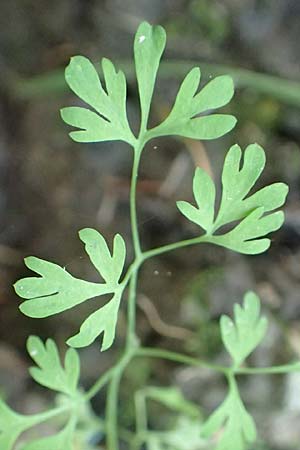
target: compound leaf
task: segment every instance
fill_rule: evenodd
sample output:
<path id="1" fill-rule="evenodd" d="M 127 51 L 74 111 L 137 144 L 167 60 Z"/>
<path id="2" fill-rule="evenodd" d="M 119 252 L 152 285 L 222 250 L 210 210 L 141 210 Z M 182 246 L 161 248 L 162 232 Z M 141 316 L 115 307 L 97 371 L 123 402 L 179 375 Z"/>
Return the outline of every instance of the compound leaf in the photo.
<path id="1" fill-rule="evenodd" d="M 204 437 L 209 437 L 219 430 L 223 427 L 222 433 L 216 448 L 216 450 L 246 450 L 249 444 L 253 443 L 257 438 L 256 427 L 253 419 L 247 411 L 240 397 L 235 380 L 230 381 L 229 393 L 227 397 L 220 407 L 212 414 L 203 426 L 201 434 Z"/>
<path id="2" fill-rule="evenodd" d="M 225 159 L 222 175 L 222 196 L 219 210 L 215 220 L 215 187 L 211 177 L 203 170 L 197 167 L 193 183 L 193 191 L 197 206 L 194 206 L 187 202 L 181 201 L 177 202 L 178 209 L 190 220 L 198 225 L 206 231 L 205 241 L 220 245 L 240 253 L 251 254 L 261 253 L 269 247 L 271 241 L 265 236 L 281 227 L 284 219 L 284 214 L 280 211 L 265 215 L 278 208 L 284 204 L 289 188 L 283 183 L 274 183 L 247 197 L 247 195 L 257 180 L 265 165 L 265 157 L 264 150 L 256 144 L 246 147 L 243 166 L 240 170 L 241 156 L 241 149 L 236 145 L 230 149 Z M 214 234 L 219 228 L 238 220 L 242 220 L 231 231 L 221 234 Z"/>
<path id="3" fill-rule="evenodd" d="M 43 277 L 33 277 L 21 279 L 15 283 L 14 287 L 16 292 L 19 296 L 28 300 L 21 304 L 20 309 L 25 315 L 35 318 L 42 318 L 59 313 L 75 306 L 91 298 L 112 292 L 112 288 L 108 284 L 93 283 L 78 279 L 69 274 L 65 269 L 53 263 L 34 257 L 29 257 L 24 260 L 27 267 Z"/>
<path id="4" fill-rule="evenodd" d="M 78 334 L 68 339 L 68 345 L 78 348 L 87 346 L 94 342 L 97 337 L 103 332 L 104 333 L 101 350 L 104 351 L 111 347 L 115 337 L 116 328 L 121 295 L 120 293 L 115 293 L 112 299 L 105 305 L 90 315 L 83 323 Z"/>
<path id="5" fill-rule="evenodd" d="M 79 405 L 72 401 L 67 409 L 60 408 L 31 415 L 22 415 L 15 412 L 0 399 L 0 446 L 1 450 L 14 450 L 16 442 L 23 432 L 64 412 L 70 414 L 70 418 L 64 429 L 57 434 L 53 436 L 42 439 L 36 440 L 21 447 L 22 450 L 73 450 L 74 446 L 72 441 L 75 429 Z M 56 346 L 54 342 L 50 339 L 45 344 L 37 337 L 31 335 L 27 341 L 28 352 L 40 368 L 35 367 L 30 369 L 30 373 L 35 380 L 42 385 L 63 393 L 74 399 L 77 398 L 78 393 L 77 389 L 80 367 L 77 352 L 73 349 L 68 350 L 65 357 L 65 368 L 61 365 Z"/>
<path id="6" fill-rule="evenodd" d="M 105 240 L 101 234 L 95 230 L 86 228 L 80 231 L 80 237 L 93 264 L 103 278 L 106 283 L 93 283 L 75 278 L 58 265 L 33 257 L 25 258 L 25 264 L 31 269 L 38 273 L 42 277 L 32 277 L 19 280 L 15 285 L 16 293 L 21 297 L 27 299 L 20 307 L 21 311 L 26 315 L 37 318 L 46 317 L 66 310 L 81 303 L 86 300 L 105 294 L 114 294 L 113 299 L 90 316 L 84 323 L 79 334 L 70 339 L 72 345 L 81 347 L 90 343 L 100 334 L 104 331 L 103 350 L 109 348 L 114 338 L 121 293 L 119 286 L 119 280 L 123 270 L 126 254 L 124 239 L 119 235 L 114 236 L 113 251 L 110 251 Z"/>
<path id="7" fill-rule="evenodd" d="M 166 44 L 166 34 L 164 29 L 160 26 L 151 26 L 148 22 L 144 22 L 139 25 L 135 38 L 134 45 L 134 54 L 136 71 L 139 93 L 143 126 L 146 128 L 154 87 L 160 60 Z"/>
<path id="8" fill-rule="evenodd" d="M 267 328 L 267 319 L 260 316 L 260 299 L 254 292 L 248 292 L 244 297 L 243 307 L 236 303 L 234 306 L 234 320 L 231 320 L 227 315 L 222 315 L 220 323 L 222 340 L 227 350 L 233 359 L 235 367 L 238 367 L 259 344 L 265 335 Z"/>
<path id="9" fill-rule="evenodd" d="M 211 81 L 197 94 L 196 94 L 200 81 L 200 69 L 194 68 L 188 73 L 181 86 L 178 93 L 173 107 L 168 117 L 159 125 L 150 131 L 152 136 L 175 135 L 197 139 L 211 139 L 220 137 L 232 130 L 236 123 L 235 117 L 223 114 L 217 114 L 207 115 L 210 111 L 225 105 L 230 101 L 234 93 L 234 88 L 232 79 L 228 76 L 220 76 Z M 197 115 L 206 113 L 206 116 L 197 117 Z"/>
<path id="10" fill-rule="evenodd" d="M 127 118 L 126 107 L 126 80 L 123 71 L 117 72 L 112 62 L 105 58 L 102 61 L 102 67 L 106 88 L 106 92 L 103 88 L 98 74 L 93 64 L 86 57 L 80 56 L 74 56 L 71 60 L 65 72 L 65 78 L 67 83 L 73 92 L 94 110 L 78 107 L 68 107 L 61 110 L 62 119 L 68 124 L 80 129 L 80 131 L 74 131 L 70 133 L 71 138 L 79 142 L 93 142 L 113 140 L 122 140 L 131 144 L 135 139 L 130 129 Z"/>
<path id="11" fill-rule="evenodd" d="M 72 349 L 68 349 L 65 356 L 64 365 L 62 366 L 57 347 L 55 343 L 52 339 L 48 339 L 45 344 L 36 336 L 30 336 L 27 341 L 27 351 L 38 367 L 30 367 L 30 373 L 33 379 L 38 383 L 53 390 L 64 393 L 70 396 L 74 396 L 76 394 L 80 372 L 80 362 L 76 350 Z"/>

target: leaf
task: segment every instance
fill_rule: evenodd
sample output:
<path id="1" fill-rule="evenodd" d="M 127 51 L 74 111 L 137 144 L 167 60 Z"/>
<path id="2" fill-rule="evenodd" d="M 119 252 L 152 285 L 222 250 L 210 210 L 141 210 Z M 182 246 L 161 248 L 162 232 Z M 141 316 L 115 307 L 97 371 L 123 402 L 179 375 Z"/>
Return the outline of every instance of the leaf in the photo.
<path id="1" fill-rule="evenodd" d="M 55 264 L 35 257 L 29 257 L 24 260 L 27 267 L 41 275 L 43 277 L 33 277 L 21 279 L 15 283 L 14 287 L 16 292 L 19 296 L 28 300 L 21 304 L 20 309 L 25 315 L 35 318 L 43 318 L 67 310 L 91 298 L 112 292 L 112 287 L 106 284 L 94 283 L 89 282 L 78 279 L 70 275 L 66 270 Z"/>
<path id="2" fill-rule="evenodd" d="M 164 435 L 164 442 L 168 445 L 170 450 L 174 449 L 179 450 L 197 450 L 203 448 L 205 443 L 201 435 L 201 424 L 198 420 L 194 419 L 184 416 L 180 416 L 177 421 L 174 428 Z"/>
<path id="3" fill-rule="evenodd" d="M 80 373 L 80 362 L 77 352 L 73 349 L 69 349 L 66 353 L 63 367 L 60 360 L 56 344 L 52 339 L 48 339 L 45 344 L 36 336 L 30 336 L 27 341 L 27 351 L 38 367 L 30 367 L 30 373 L 33 379 L 38 383 L 53 390 L 63 393 L 70 396 L 76 396 L 78 384 Z"/>
<path id="4" fill-rule="evenodd" d="M 220 323 L 222 340 L 227 350 L 233 359 L 235 367 L 238 367 L 260 343 L 265 335 L 267 328 L 267 319 L 260 316 L 260 299 L 254 292 L 248 292 L 244 297 L 244 302 L 242 307 L 236 303 L 234 306 L 234 320 L 231 320 L 227 315 L 222 315 Z"/>
<path id="5" fill-rule="evenodd" d="M 155 435 L 156 434 L 150 434 L 147 438 L 147 450 L 166 450 L 166 448 L 161 441 L 160 437 Z"/>
<path id="6" fill-rule="evenodd" d="M 223 235 L 214 236 L 207 241 L 220 245 L 235 251 L 246 254 L 258 254 L 267 250 L 270 246 L 271 240 L 267 238 L 259 239 L 268 234 L 279 229 L 282 225 L 284 221 L 284 213 L 280 211 L 263 217 L 264 209 L 262 208 L 257 208 L 231 231 Z"/>
<path id="7" fill-rule="evenodd" d="M 148 398 L 157 401 L 174 411 L 182 413 L 191 417 L 199 417 L 200 414 L 199 407 L 193 403 L 185 399 L 180 390 L 176 387 L 150 387 L 150 386 L 142 390 Z"/>
<path id="8" fill-rule="evenodd" d="M 257 144 L 252 144 L 247 147 L 244 153 L 243 164 L 241 168 L 242 151 L 238 145 L 234 145 L 229 151 L 225 159 L 222 175 L 222 197 L 219 212 L 215 224 L 215 228 L 219 228 L 223 225 L 246 217 L 250 212 L 259 207 L 263 207 L 264 212 L 269 212 L 278 208 L 284 204 L 288 190 L 287 184 L 281 183 L 275 183 L 262 189 L 246 198 L 246 197 L 264 169 L 266 160 L 264 149 Z"/>
<path id="9" fill-rule="evenodd" d="M 222 196 L 219 210 L 215 220 L 215 202 L 216 196 L 214 183 L 210 177 L 204 170 L 197 168 L 195 174 L 193 184 L 193 191 L 197 206 L 184 201 L 177 202 L 177 206 L 183 215 L 206 231 L 205 241 L 220 245 L 240 253 L 251 254 L 261 253 L 269 247 L 271 241 L 264 236 L 282 227 L 284 215 L 281 211 L 266 215 L 284 204 L 289 188 L 283 183 L 274 183 L 247 197 L 262 171 L 265 165 L 265 157 L 264 150 L 256 144 L 247 147 L 244 156 L 244 162 L 241 169 L 241 149 L 236 145 L 230 149 L 225 159 L 222 174 Z M 242 220 L 231 231 L 221 234 L 214 234 L 219 228 L 238 220 Z"/>
<path id="10" fill-rule="evenodd" d="M 181 201 L 177 202 L 177 206 L 183 215 L 193 222 L 199 225 L 208 232 L 211 230 L 214 222 L 215 206 L 215 199 L 216 193 L 214 183 L 208 174 L 202 169 L 198 167 L 195 172 L 193 183 L 193 191 L 198 208 L 195 207 L 187 202 Z"/>
<path id="11" fill-rule="evenodd" d="M 147 448 L 150 450 L 154 449 L 169 450 L 198 450 L 199 446 L 203 444 L 203 440 L 200 436 L 200 431 L 201 429 L 199 420 L 200 416 L 199 407 L 193 403 L 185 399 L 179 389 L 175 387 L 155 387 L 149 386 L 138 392 L 145 398 L 159 402 L 171 410 L 180 414 L 176 422 L 176 426 L 169 431 L 151 432 L 147 441 Z"/>
<path id="12" fill-rule="evenodd" d="M 203 426 L 201 434 L 204 438 L 211 436 L 222 427 L 224 427 L 222 433 L 217 445 L 216 450 L 247 450 L 249 444 L 255 442 L 257 433 L 256 432 L 256 427 L 252 417 L 248 413 L 240 397 L 236 383 L 234 379 L 230 380 L 229 393 L 227 397 L 220 407 L 212 414 Z"/>
<path id="13" fill-rule="evenodd" d="M 78 393 L 77 388 L 80 369 L 79 359 L 77 353 L 74 349 L 69 349 L 65 356 L 65 367 L 62 366 L 58 355 L 57 348 L 53 340 L 48 339 L 45 346 L 37 336 L 30 336 L 27 341 L 27 348 L 30 355 L 39 367 L 30 368 L 31 376 L 40 384 L 56 391 L 62 392 L 72 398 L 70 405 L 70 411 L 75 408 L 68 423 L 64 429 L 56 435 L 51 437 L 32 442 L 22 447 L 22 450 L 73 450 L 72 440 L 76 424 L 76 409 L 83 408 L 81 404 L 74 401 L 78 399 Z M 15 444 L 19 437 L 24 431 L 50 419 L 63 412 L 67 413 L 68 407 L 65 411 L 59 408 L 52 410 L 31 415 L 23 415 L 16 413 L 0 399 L 0 446 L 1 450 L 13 450 Z"/>
<path id="14" fill-rule="evenodd" d="M 79 131 L 73 131 L 69 133 L 70 137 L 75 141 L 85 143 L 107 141 L 116 139 L 115 136 L 115 129 L 113 125 L 99 116 L 94 112 L 90 110 L 79 107 L 68 107 L 61 110 L 61 116 L 64 121 L 65 122 L 70 125 L 82 129 Z"/>
<path id="15" fill-rule="evenodd" d="M 104 306 L 93 313 L 84 321 L 80 328 L 80 332 L 67 340 L 68 345 L 78 348 L 87 346 L 93 343 L 98 336 L 103 332 L 104 333 L 101 350 L 104 351 L 111 347 L 114 340 L 117 323 L 118 313 L 120 303 L 121 295 L 120 293 L 115 293 L 114 297 Z"/>
<path id="16" fill-rule="evenodd" d="M 174 427 L 170 430 L 156 433 L 151 432 L 147 441 L 147 446 L 148 450 L 198 450 L 207 448 L 206 443 L 202 437 L 201 439 L 201 424 L 198 419 L 188 417 L 183 415 L 178 417 Z"/>
<path id="17" fill-rule="evenodd" d="M 173 107 L 168 117 L 159 125 L 150 131 L 152 137 L 156 136 L 175 135 L 196 139 L 213 139 L 222 136 L 232 130 L 237 122 L 234 116 L 222 114 L 216 114 L 208 115 L 210 111 L 226 105 L 231 99 L 234 93 L 234 88 L 232 79 L 228 76 L 220 76 L 211 81 L 197 94 L 198 87 L 200 82 L 200 70 L 194 67 L 186 76 L 179 90 Z M 200 117 L 195 117 L 203 113 L 207 114 Z"/>
<path id="18" fill-rule="evenodd" d="M 164 29 L 160 26 L 152 26 L 146 22 L 142 22 L 138 28 L 135 38 L 134 45 L 134 54 L 136 71 L 139 93 L 141 109 L 142 121 L 143 126 L 146 128 L 155 82 L 160 60 L 166 44 L 166 34 Z"/>
<path id="19" fill-rule="evenodd" d="M 32 441 L 23 447 L 22 450 L 74 450 L 74 443 L 73 445 L 74 438 L 74 434 L 76 422 L 75 420 L 71 418 L 68 423 L 63 430 L 56 434 L 52 436 Z"/>
<path id="20" fill-rule="evenodd" d="M 62 119 L 68 124 L 81 130 L 69 133 L 72 139 L 79 142 L 94 142 L 114 140 L 121 140 L 132 144 L 135 140 L 128 123 L 126 108 L 126 80 L 123 71 L 117 72 L 113 64 L 110 60 L 103 58 L 102 63 L 102 67 L 106 88 L 106 92 L 103 88 L 97 72 L 92 63 L 86 58 L 82 56 L 74 56 L 71 60 L 65 72 L 65 78 L 67 83 L 73 92 L 94 110 L 78 107 L 68 107 L 61 110 Z"/>
<path id="21" fill-rule="evenodd" d="M 86 228 L 79 232 L 80 239 L 85 243 L 85 249 L 94 265 L 107 284 L 113 285 L 118 283 L 123 270 L 126 254 L 126 247 L 123 238 L 118 234 L 114 237 L 113 252 L 111 256 L 111 254 L 104 238 L 97 230 Z"/>
<path id="22" fill-rule="evenodd" d="M 0 399 L 0 446 L 1 450 L 13 450 L 14 445 L 20 434 L 24 432 L 27 429 L 34 425 L 36 421 L 29 416 L 24 416 L 16 413 L 12 410 Z"/>
<path id="23" fill-rule="evenodd" d="M 126 250 L 123 238 L 119 234 L 114 237 L 113 249 L 111 253 L 102 235 L 95 230 L 87 228 L 80 231 L 80 237 L 93 264 L 105 281 L 105 283 L 92 283 L 75 278 L 58 265 L 33 257 L 25 258 L 25 265 L 42 276 L 20 279 L 15 285 L 16 294 L 28 300 L 21 304 L 20 309 L 25 315 L 36 318 L 43 318 L 69 309 L 89 299 L 109 293 L 114 294 L 112 300 L 92 314 L 84 322 L 79 333 L 68 341 L 72 346 L 81 347 L 94 341 L 98 335 L 104 332 L 104 338 L 102 348 L 104 350 L 110 347 L 114 339 L 118 310 L 122 291 L 119 287 L 119 282 L 125 262 Z"/>

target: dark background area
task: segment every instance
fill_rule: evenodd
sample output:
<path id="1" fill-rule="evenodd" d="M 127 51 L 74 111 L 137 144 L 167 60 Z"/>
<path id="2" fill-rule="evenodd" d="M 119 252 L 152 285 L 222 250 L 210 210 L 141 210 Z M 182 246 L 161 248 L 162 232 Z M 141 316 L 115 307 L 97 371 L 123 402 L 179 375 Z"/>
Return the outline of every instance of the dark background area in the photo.
<path id="1" fill-rule="evenodd" d="M 78 101 L 63 82 L 63 70 L 72 55 L 83 54 L 97 63 L 104 55 L 128 69 L 128 111 L 133 129 L 138 128 L 139 110 L 136 86 L 131 66 L 133 37 L 139 23 L 144 20 L 163 25 L 169 34 L 164 60 L 174 65 L 162 65 L 153 101 L 151 120 L 154 125 L 168 112 L 184 74 L 194 64 L 202 68 L 204 82 L 219 73 L 232 73 L 237 86 L 235 98 L 226 110 L 238 117 L 237 128 L 224 138 L 208 142 L 164 138 L 150 142 L 143 156 L 138 187 L 139 228 L 144 249 L 194 236 L 197 230 L 179 215 L 175 202 L 180 199 L 191 200 L 191 182 L 195 166 L 202 166 L 218 179 L 226 150 L 237 141 L 243 148 L 254 141 L 265 147 L 268 164 L 262 178 L 262 184 L 283 180 L 290 186 L 285 223 L 281 231 L 274 234 L 272 249 L 262 256 L 248 257 L 206 245 L 179 251 L 148 262 L 143 269 L 139 285 L 138 330 L 144 344 L 184 351 L 212 361 L 223 361 L 227 358 L 220 342 L 218 319 L 222 313 L 231 313 L 233 302 L 240 301 L 246 290 L 251 289 L 259 294 L 270 323 L 269 334 L 250 362 L 259 365 L 281 364 L 300 356 L 300 146 L 300 4 L 298 0 L 164 0 L 51 0 L 11 0 L 1 3 L 0 32 L 0 287 L 0 390 L 12 404 L 27 412 L 44 405 L 44 391 L 36 391 L 28 378 L 25 344 L 28 334 L 37 334 L 43 338 L 54 337 L 59 344 L 77 330 L 88 305 L 48 319 L 34 320 L 21 315 L 12 283 L 29 274 L 22 261 L 25 256 L 33 255 L 59 263 L 74 275 L 91 280 L 97 279 L 76 233 L 85 226 L 97 228 L 109 239 L 119 231 L 128 243 L 128 263 L 131 256 L 128 200 L 132 154 L 126 145 L 118 142 L 81 145 L 69 140 L 67 126 L 60 120 L 59 109 Z M 244 379 L 244 398 L 259 424 L 259 432 L 271 450 L 299 449 L 300 429 L 300 373 L 284 376 Z M 179 385 L 187 397 L 209 410 L 221 400 L 224 393 L 219 379 L 198 370 L 155 361 L 135 364 L 124 379 L 122 412 L 128 419 L 127 392 L 146 382 L 161 385 Z M 115 346 L 108 352 L 99 354 L 99 343 L 81 352 L 83 364 L 83 384 L 88 385 L 106 368 L 112 364 L 124 342 L 126 319 L 123 303 Z M 101 415 L 104 405 L 101 395 L 95 407 Z"/>

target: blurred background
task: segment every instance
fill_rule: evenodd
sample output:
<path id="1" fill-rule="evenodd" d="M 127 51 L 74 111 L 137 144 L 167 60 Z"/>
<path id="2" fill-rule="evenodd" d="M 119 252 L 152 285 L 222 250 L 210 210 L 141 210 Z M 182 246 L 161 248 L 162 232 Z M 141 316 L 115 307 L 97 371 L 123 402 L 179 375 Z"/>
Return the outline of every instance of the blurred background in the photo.
<path id="1" fill-rule="evenodd" d="M 175 202 L 180 199 L 192 200 L 192 178 L 195 166 L 205 167 L 217 181 L 225 153 L 236 141 L 243 147 L 255 141 L 264 146 L 267 156 L 267 166 L 260 184 L 283 181 L 289 184 L 290 192 L 286 208 L 286 221 L 281 231 L 274 234 L 272 249 L 263 255 L 248 257 L 211 246 L 184 249 L 148 262 L 141 272 L 138 302 L 138 333 L 144 345 L 160 346 L 212 361 L 226 363 L 227 357 L 221 344 L 218 323 L 221 313 L 231 313 L 233 303 L 241 300 L 246 290 L 251 289 L 260 295 L 270 325 L 267 337 L 251 359 L 252 365 L 282 364 L 300 357 L 300 29 L 300 4 L 298 0 L 61 0 L 12 0 L 1 3 L 0 32 L 0 213 L 1 232 L 0 253 L 0 392 L 16 409 L 29 412 L 44 409 L 50 400 L 42 389 L 37 389 L 30 381 L 27 370 L 30 363 L 24 348 L 28 334 L 37 334 L 43 338 L 54 337 L 64 352 L 64 340 L 77 330 L 90 305 L 85 305 L 50 319 L 34 320 L 21 315 L 12 285 L 18 279 L 29 274 L 22 259 L 30 254 L 59 263 L 74 275 L 91 280 L 97 279 L 78 238 L 78 230 L 87 226 L 97 228 L 109 239 L 119 231 L 128 242 L 128 264 L 132 255 L 128 200 L 132 154 L 127 145 L 117 142 L 82 145 L 70 141 L 67 127 L 60 119 L 59 108 L 79 102 L 64 83 L 63 70 L 72 55 L 82 54 L 97 62 L 105 55 L 126 70 L 128 82 L 128 111 L 132 126 L 136 131 L 139 121 L 139 107 L 132 63 L 132 42 L 138 24 L 143 20 L 163 25 L 167 30 L 168 42 L 155 93 L 151 117 L 151 124 L 159 122 L 168 112 L 185 73 L 196 64 L 200 66 L 204 82 L 219 74 L 231 74 L 236 84 L 236 95 L 225 111 L 238 116 L 238 124 L 233 132 L 221 139 L 207 142 L 163 138 L 150 142 L 143 156 L 138 187 L 139 229 L 144 249 L 197 235 L 197 229 L 179 214 Z M 243 398 L 257 422 L 262 443 L 256 444 L 255 449 L 276 450 L 298 449 L 300 436 L 300 373 L 283 376 L 244 377 L 242 381 Z M 131 427 L 133 420 L 132 392 L 146 384 L 161 386 L 177 385 L 189 400 L 201 405 L 204 416 L 221 402 L 225 393 L 223 380 L 210 372 L 160 361 L 138 360 L 130 366 L 122 385 L 120 413 L 121 424 Z M 81 352 L 83 386 L 89 386 L 99 374 L 113 363 L 124 343 L 126 327 L 126 312 L 123 303 L 115 346 L 108 352 L 99 354 L 99 342 Z M 172 420 L 163 408 L 158 422 L 153 404 L 150 425 L 155 429 Z M 104 393 L 100 393 L 94 404 L 97 414 L 102 415 L 104 410 Z"/>

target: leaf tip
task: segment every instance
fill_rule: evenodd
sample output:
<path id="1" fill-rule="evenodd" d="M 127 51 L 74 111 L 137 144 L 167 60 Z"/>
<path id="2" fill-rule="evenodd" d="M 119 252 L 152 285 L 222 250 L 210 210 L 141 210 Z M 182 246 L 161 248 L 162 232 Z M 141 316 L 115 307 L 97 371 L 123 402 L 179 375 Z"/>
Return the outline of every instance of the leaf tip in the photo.
<path id="1" fill-rule="evenodd" d="M 33 358 L 38 355 L 39 351 L 38 350 L 43 344 L 41 339 L 38 336 L 34 335 L 30 335 L 27 340 L 26 343 L 26 347 L 27 351 L 31 358 Z"/>
<path id="2" fill-rule="evenodd" d="M 30 265 L 35 262 L 38 258 L 37 258 L 33 256 L 28 256 L 24 258 L 24 262 L 26 266 L 30 268 Z"/>
<path id="3" fill-rule="evenodd" d="M 80 239 L 83 243 L 87 243 L 90 239 L 97 239 L 99 236 L 99 232 L 96 230 L 92 228 L 87 227 L 82 229 L 81 229 L 78 233 Z"/>

